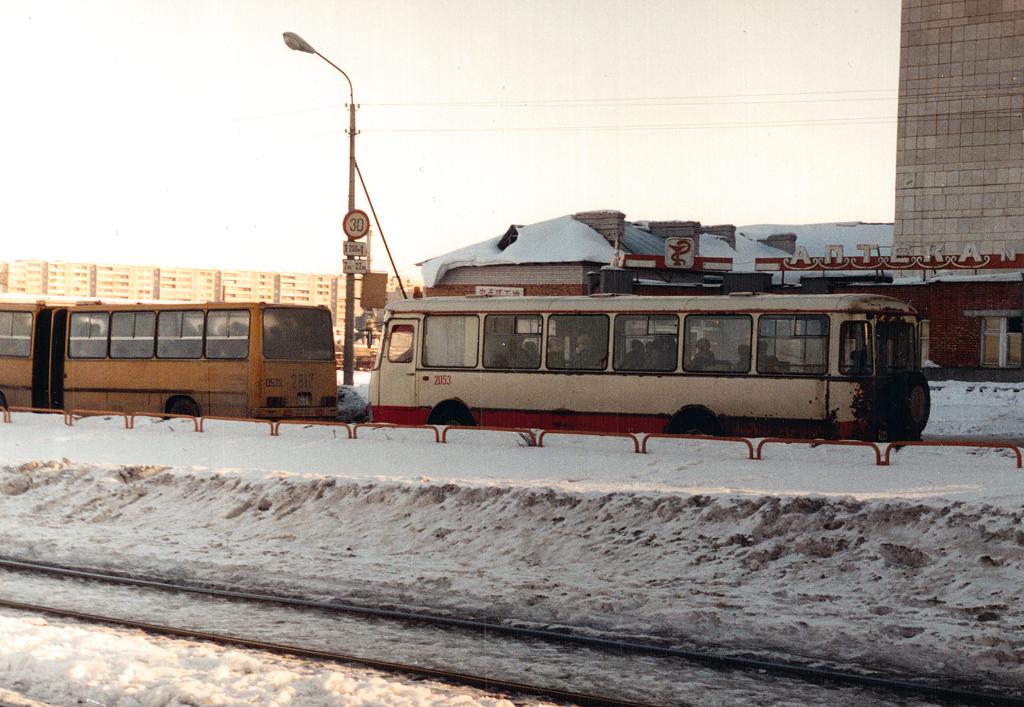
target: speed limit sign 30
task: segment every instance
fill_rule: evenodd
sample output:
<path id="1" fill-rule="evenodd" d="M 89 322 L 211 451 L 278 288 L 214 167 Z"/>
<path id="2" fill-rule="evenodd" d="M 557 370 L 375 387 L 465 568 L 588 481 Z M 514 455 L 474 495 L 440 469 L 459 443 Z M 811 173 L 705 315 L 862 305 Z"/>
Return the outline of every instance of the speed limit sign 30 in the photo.
<path id="1" fill-rule="evenodd" d="M 363 210 L 352 210 L 346 214 L 343 224 L 343 229 L 348 239 L 353 240 L 358 240 L 366 236 L 370 228 L 370 221 L 368 216 Z"/>

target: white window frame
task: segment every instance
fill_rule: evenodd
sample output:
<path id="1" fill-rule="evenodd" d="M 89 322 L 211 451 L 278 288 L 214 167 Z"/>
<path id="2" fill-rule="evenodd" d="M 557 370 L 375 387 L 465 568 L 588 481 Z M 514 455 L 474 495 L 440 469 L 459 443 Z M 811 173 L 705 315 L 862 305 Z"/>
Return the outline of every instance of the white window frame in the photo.
<path id="1" fill-rule="evenodd" d="M 1003 316 L 983 316 L 981 324 L 980 349 L 980 365 L 985 368 L 1020 368 L 1020 333 L 1015 332 L 1017 341 L 1011 345 L 1011 334 L 1008 330 L 1008 323 L 1011 317 Z M 986 360 L 986 340 L 992 337 L 998 337 L 998 362 Z M 1016 361 L 1011 360 L 1011 346 L 1016 346 Z M 999 326 L 990 326 L 997 323 Z"/>

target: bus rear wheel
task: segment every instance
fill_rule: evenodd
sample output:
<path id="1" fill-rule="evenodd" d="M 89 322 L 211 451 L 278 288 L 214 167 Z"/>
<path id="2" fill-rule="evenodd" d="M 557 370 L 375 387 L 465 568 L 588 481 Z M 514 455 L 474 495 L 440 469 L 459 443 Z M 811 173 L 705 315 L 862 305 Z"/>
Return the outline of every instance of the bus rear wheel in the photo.
<path id="1" fill-rule="evenodd" d="M 173 415 L 185 415 L 200 418 L 200 409 L 198 404 L 191 398 L 187 397 L 178 397 L 169 402 L 167 409 L 167 413 Z"/>
<path id="2" fill-rule="evenodd" d="M 472 414 L 467 407 L 460 403 L 451 402 L 438 405 L 431 413 L 427 420 L 427 424 L 446 426 L 476 426 L 476 422 Z"/>
<path id="3" fill-rule="evenodd" d="M 694 408 L 681 411 L 670 421 L 666 428 L 666 434 L 693 436 L 723 436 L 722 427 L 714 415 L 709 411 L 699 408 Z"/>

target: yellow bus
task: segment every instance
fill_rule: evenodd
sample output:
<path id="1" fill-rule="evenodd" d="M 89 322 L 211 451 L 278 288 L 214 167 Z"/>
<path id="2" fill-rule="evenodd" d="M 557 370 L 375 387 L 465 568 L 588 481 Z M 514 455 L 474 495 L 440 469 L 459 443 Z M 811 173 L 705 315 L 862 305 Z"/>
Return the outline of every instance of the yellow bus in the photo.
<path id="1" fill-rule="evenodd" d="M 384 336 L 368 388 L 374 421 L 401 424 L 449 424 L 620 432 L 896 441 L 919 438 L 927 422 L 931 403 L 927 381 L 921 373 L 916 336 L 918 317 L 912 307 L 892 298 L 873 295 L 770 295 L 739 293 L 727 296 L 454 297 L 405 300 L 388 306 Z"/>
<path id="2" fill-rule="evenodd" d="M 336 418 L 337 383 L 331 315 L 327 308 L 250 303 L 95 303 L 65 304 L 41 301 L 32 304 L 0 303 L 0 405 L 40 409 L 87 410 L 249 418 L 305 418 L 332 419 Z"/>

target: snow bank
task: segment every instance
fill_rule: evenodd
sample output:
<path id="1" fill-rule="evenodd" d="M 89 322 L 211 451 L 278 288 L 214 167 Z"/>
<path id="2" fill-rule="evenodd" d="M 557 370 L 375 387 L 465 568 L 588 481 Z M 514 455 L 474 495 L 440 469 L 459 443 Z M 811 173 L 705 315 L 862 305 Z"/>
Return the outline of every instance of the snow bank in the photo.
<path id="1" fill-rule="evenodd" d="M 709 643 L 723 650 L 774 650 L 1024 688 L 1021 580 L 1024 573 L 1024 476 L 1007 450 L 905 447 L 883 468 L 864 447 L 766 446 L 763 461 L 749 460 L 742 444 L 658 439 L 644 456 L 622 440 L 549 435 L 543 448 L 527 447 L 519 435 L 461 430 L 442 446 L 423 430 L 363 430 L 351 440 L 336 428 L 288 426 L 275 438 L 257 424 L 219 422 L 200 435 L 176 419 L 125 430 L 119 419 L 88 418 L 68 428 L 57 416 L 16 415 L 14 423 L 0 425 L 0 539 L 7 554 L 37 560 L 119 568 L 355 602 L 384 602 L 414 610 L 462 612 L 547 626 L 570 625 L 673 641 Z M 949 382 L 934 389 L 931 434 L 962 434 L 977 428 L 1021 431 L 1019 388 Z M 20 666 L 45 662 L 45 649 L 28 661 L 11 646 L 30 638 L 0 641 L 0 674 L 22 675 Z M 52 670 L 70 675 L 74 665 L 55 656 Z M 124 664 L 105 676 L 129 672 Z"/>

